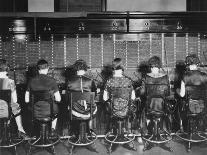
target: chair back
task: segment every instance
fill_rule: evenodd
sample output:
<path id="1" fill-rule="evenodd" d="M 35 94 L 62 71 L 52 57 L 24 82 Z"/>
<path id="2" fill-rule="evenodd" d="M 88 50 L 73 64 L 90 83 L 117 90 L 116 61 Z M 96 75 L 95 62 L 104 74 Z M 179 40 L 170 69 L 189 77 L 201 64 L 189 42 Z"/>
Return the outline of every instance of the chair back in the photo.
<path id="1" fill-rule="evenodd" d="M 166 84 L 161 84 L 157 83 L 155 84 L 146 84 L 146 93 L 147 97 L 146 102 L 146 107 L 147 113 L 149 113 L 157 115 L 164 114 L 166 110 L 166 97 L 168 94 L 169 90 L 169 86 Z"/>
<path id="2" fill-rule="evenodd" d="M 0 118 L 8 118 L 8 119 L 10 118 L 12 113 L 11 108 L 11 90 L 0 90 Z"/>
<path id="3" fill-rule="evenodd" d="M 111 105 L 110 103 L 112 115 L 116 117 L 123 118 L 127 116 L 129 109 L 129 107 L 131 103 L 131 98 L 132 88 L 124 88 L 120 87 L 122 88 L 112 88 L 110 92 L 111 94 L 110 93 L 111 99 Z"/>
<path id="4" fill-rule="evenodd" d="M 204 113 L 206 108 L 205 104 L 206 100 L 206 94 L 207 96 L 205 88 L 207 86 L 203 85 L 186 85 L 186 102 L 187 100 L 186 105 L 187 113 L 191 115 L 195 115 Z"/>
<path id="5" fill-rule="evenodd" d="M 56 105 L 54 103 L 54 95 L 52 91 L 44 90 L 39 90 L 37 91 L 31 91 L 30 95 L 32 106 L 32 111 L 33 119 L 42 120 L 40 119 L 51 118 L 53 117 L 54 110 L 54 107 L 52 106 Z"/>
<path id="6" fill-rule="evenodd" d="M 92 119 L 92 118 L 94 111 L 96 108 L 94 101 L 95 97 L 95 92 L 76 92 L 68 91 L 67 94 L 68 94 L 68 98 L 70 110 L 70 119 L 77 119 L 81 120 Z"/>

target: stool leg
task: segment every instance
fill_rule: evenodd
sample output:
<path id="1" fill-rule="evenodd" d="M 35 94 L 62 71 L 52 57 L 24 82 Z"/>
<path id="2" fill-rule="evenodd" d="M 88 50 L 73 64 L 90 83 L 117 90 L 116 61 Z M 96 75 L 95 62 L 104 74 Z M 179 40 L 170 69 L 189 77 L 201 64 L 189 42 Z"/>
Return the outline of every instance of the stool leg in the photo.
<path id="1" fill-rule="evenodd" d="M 28 149 L 27 155 L 30 155 L 32 151 L 32 146 L 29 146 L 29 151 Z"/>
<path id="2" fill-rule="evenodd" d="M 194 125 L 194 120 L 190 119 L 189 122 L 189 139 L 192 140 L 192 136 L 194 131 L 193 132 L 193 127 L 195 124 Z M 187 148 L 187 152 L 190 152 L 191 150 L 191 143 L 189 140 Z"/>
<path id="3" fill-rule="evenodd" d="M 53 146 L 45 148 L 45 150 L 53 155 L 57 154 L 56 153 L 54 146 L 53 144 Z"/>
<path id="4" fill-rule="evenodd" d="M 17 149 L 15 145 L 14 148 L 14 154 L 17 155 Z"/>
<path id="5" fill-rule="evenodd" d="M 120 121 L 118 121 L 118 134 L 122 134 L 122 122 Z"/>
<path id="6" fill-rule="evenodd" d="M 73 144 L 69 150 L 69 155 L 72 155 L 73 153 L 74 146 Z"/>
<path id="7" fill-rule="evenodd" d="M 44 145 L 46 142 L 46 124 L 43 124 L 42 127 L 42 141 Z"/>
<path id="8" fill-rule="evenodd" d="M 112 149 L 113 143 L 110 143 L 110 145 L 108 149 L 108 153 L 111 154 L 112 153 Z"/>
<path id="9" fill-rule="evenodd" d="M 161 120 L 159 119 L 155 119 L 153 125 L 154 123 L 153 132 L 154 132 L 151 138 L 150 139 L 150 140 L 159 141 L 164 139 L 161 135 L 160 130 L 158 124 L 159 123 L 161 123 Z M 156 143 L 152 143 L 151 141 L 151 143 L 146 141 L 144 144 L 144 146 L 143 151 L 150 150 L 152 147 L 157 146 L 158 146 L 163 149 L 168 151 L 173 152 L 173 151 L 170 146 L 166 146 L 166 143 L 162 143 L 160 144 Z"/>

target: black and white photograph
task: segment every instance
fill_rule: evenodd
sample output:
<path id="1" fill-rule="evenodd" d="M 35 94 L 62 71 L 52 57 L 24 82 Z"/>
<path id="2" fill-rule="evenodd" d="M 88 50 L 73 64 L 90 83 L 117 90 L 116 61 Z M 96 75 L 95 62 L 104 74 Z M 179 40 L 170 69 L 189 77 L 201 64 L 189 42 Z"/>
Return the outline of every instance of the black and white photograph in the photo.
<path id="1" fill-rule="evenodd" d="M 207 149 L 207 0 L 0 0 L 0 155 L 206 155 Z"/>

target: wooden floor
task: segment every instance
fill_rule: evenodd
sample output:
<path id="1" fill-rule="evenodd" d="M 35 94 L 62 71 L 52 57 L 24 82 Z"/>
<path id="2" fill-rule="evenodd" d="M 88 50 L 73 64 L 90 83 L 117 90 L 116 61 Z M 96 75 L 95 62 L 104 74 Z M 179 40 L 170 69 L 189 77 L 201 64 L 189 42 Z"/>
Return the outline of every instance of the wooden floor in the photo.
<path id="1" fill-rule="evenodd" d="M 121 145 L 110 155 L 207 155 L 207 142 L 199 143 L 195 143 L 192 145 L 192 149 L 191 152 L 187 152 L 184 145 L 185 144 L 184 142 L 179 140 L 176 138 L 175 137 L 171 143 L 170 141 L 170 145 L 174 151 L 173 152 L 169 152 L 162 149 L 158 147 L 155 147 L 150 150 L 143 152 L 143 145 L 138 143 L 136 140 L 135 142 L 137 149 L 137 151 L 130 151 L 126 149 L 122 146 Z M 79 148 L 75 148 L 74 152 L 73 150 L 73 155 L 105 155 L 109 154 L 107 153 L 104 141 L 104 139 L 98 139 L 96 142 L 97 148 L 99 152 L 99 153 L 92 152 L 83 147 Z M 56 154 L 59 155 L 67 155 L 69 154 L 67 148 L 68 145 L 66 141 L 62 141 L 55 146 Z M 24 145 L 22 144 L 17 147 L 17 154 L 20 155 L 26 155 L 26 153 Z M 47 155 L 51 154 L 44 150 L 40 150 L 39 152 L 34 153 L 34 155 Z M 5 150 L 1 150 L 0 153 L 0 155 L 10 155 L 11 153 L 9 151 Z"/>

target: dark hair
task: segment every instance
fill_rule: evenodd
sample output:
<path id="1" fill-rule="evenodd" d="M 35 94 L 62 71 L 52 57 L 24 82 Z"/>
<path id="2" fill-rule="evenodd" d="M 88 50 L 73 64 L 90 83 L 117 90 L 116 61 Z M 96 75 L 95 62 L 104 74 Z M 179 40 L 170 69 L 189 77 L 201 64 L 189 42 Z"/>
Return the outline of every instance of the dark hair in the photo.
<path id="1" fill-rule="evenodd" d="M 77 61 L 73 64 L 73 67 L 76 71 L 83 70 L 87 71 L 88 67 L 89 68 L 84 60 L 80 59 L 79 60 L 75 60 Z"/>
<path id="2" fill-rule="evenodd" d="M 114 70 L 120 70 L 120 69 L 124 71 L 124 67 L 122 61 L 122 59 L 120 58 L 115 58 L 113 61 L 112 65 Z"/>
<path id="3" fill-rule="evenodd" d="M 187 56 L 185 62 L 187 66 L 195 64 L 195 65 L 199 65 L 200 61 L 196 54 L 191 54 Z"/>
<path id="4" fill-rule="evenodd" d="M 150 68 L 155 67 L 161 68 L 162 64 L 160 58 L 158 56 L 155 56 L 151 57 L 148 61 L 149 67 L 152 67 Z"/>
<path id="5" fill-rule="evenodd" d="M 9 67 L 6 60 L 4 59 L 0 59 L 0 72 L 8 71 L 9 69 Z"/>
<path id="6" fill-rule="evenodd" d="M 47 61 L 43 59 L 41 59 L 37 62 L 37 66 L 39 70 L 48 68 L 49 66 Z"/>

